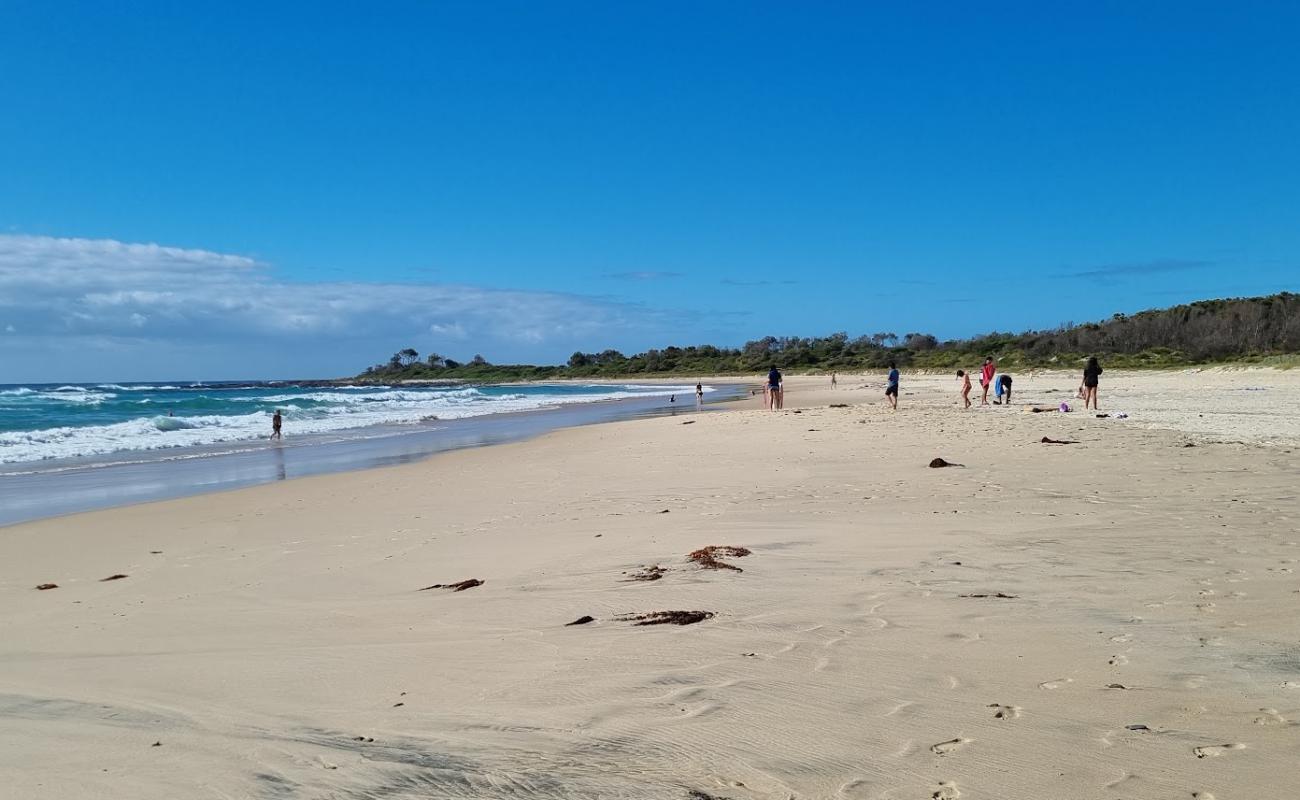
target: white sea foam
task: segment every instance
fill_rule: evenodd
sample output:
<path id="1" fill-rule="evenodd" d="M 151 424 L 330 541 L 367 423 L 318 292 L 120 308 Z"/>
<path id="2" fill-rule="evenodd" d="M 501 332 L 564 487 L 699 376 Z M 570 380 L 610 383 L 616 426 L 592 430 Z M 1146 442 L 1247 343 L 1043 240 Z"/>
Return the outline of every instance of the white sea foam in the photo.
<path id="1" fill-rule="evenodd" d="M 88 391 L 71 391 L 69 387 L 51 390 L 39 391 L 24 387 L 17 389 L 0 391 L 0 397 L 21 398 L 25 401 L 45 401 L 64 404 L 90 405 L 99 404 L 115 398 L 116 394 L 110 392 Z"/>
<path id="2" fill-rule="evenodd" d="M 175 416 L 143 416 L 111 424 L 49 427 L 44 429 L 0 432 L 0 463 L 6 464 L 140 451 L 149 451 L 255 440 L 270 434 L 270 407 L 280 408 L 284 415 L 287 436 L 353 431 L 359 436 L 366 435 L 360 430 L 374 426 L 427 423 L 432 419 L 449 420 L 493 414 L 535 410 L 564 405 L 638 397 L 662 397 L 693 392 L 693 387 L 656 386 L 640 388 L 612 386 L 598 393 L 491 394 L 471 387 L 444 391 L 392 390 L 350 392 L 344 391 L 313 391 L 259 396 L 251 394 L 221 398 L 232 403 L 231 413 Z M 97 403 L 117 396 L 111 392 L 82 390 L 33 393 L 33 397 L 45 395 L 53 402 Z M 262 408 L 243 411 L 255 403 Z"/>

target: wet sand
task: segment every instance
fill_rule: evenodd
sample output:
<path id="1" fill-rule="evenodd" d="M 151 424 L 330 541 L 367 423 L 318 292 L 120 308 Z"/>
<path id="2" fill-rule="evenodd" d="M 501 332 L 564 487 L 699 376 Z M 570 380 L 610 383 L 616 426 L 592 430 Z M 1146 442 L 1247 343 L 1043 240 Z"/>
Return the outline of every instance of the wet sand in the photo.
<path id="1" fill-rule="evenodd" d="M 905 376 L 899 413 L 882 406 L 883 376 L 791 380 L 784 414 L 758 410 L 647 419 L 559 431 L 531 441 L 449 453 L 419 463 L 300 480 L 13 526 L 0 532 L 0 782 L 15 797 L 235 798 L 598 797 L 1083 799 L 1292 797 L 1300 742 L 1300 456 L 1287 426 L 1300 410 L 1300 374 L 1254 371 L 1102 376 L 1102 410 L 1129 410 L 1130 420 L 1022 411 L 1019 403 L 1055 404 L 1078 384 L 1074 375 L 1016 376 L 1017 406 L 958 410 L 952 378 Z M 1254 387 L 1229 415 L 1197 416 L 1234 388 Z M 748 549 L 709 553 L 735 570 L 688 557 L 711 544 Z M 965 466 L 931 469 L 934 457 Z"/>

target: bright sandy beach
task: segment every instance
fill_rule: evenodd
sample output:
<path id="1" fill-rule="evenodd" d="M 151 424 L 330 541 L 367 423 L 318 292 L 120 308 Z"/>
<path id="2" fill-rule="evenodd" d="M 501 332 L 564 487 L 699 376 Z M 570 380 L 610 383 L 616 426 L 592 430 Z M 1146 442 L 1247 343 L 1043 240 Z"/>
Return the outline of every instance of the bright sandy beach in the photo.
<path id="1" fill-rule="evenodd" d="M 1300 372 L 1222 371 L 1103 375 L 1102 412 L 1129 412 L 1128 420 L 1022 410 L 1074 400 L 1075 374 L 1016 375 L 1016 406 L 958 410 L 953 377 L 904 375 L 900 411 L 883 406 L 881 375 L 789 379 L 786 412 L 764 412 L 753 399 L 720 413 L 692 413 L 568 429 L 525 442 L 454 452 L 398 467 L 329 475 L 0 528 L 0 797 L 13 798 L 765 798 L 1257 800 L 1300 796 Z M 714 612 L 697 625 L 640 626 L 618 617 L 670 610 Z M 749 556 L 721 558 L 741 570 L 703 569 L 685 555 L 710 544 L 749 548 Z M 485 583 L 463 591 L 421 588 L 475 578 Z M 630 579 L 657 565 L 659 580 Z M 963 466 L 929 468 L 936 456 Z"/>

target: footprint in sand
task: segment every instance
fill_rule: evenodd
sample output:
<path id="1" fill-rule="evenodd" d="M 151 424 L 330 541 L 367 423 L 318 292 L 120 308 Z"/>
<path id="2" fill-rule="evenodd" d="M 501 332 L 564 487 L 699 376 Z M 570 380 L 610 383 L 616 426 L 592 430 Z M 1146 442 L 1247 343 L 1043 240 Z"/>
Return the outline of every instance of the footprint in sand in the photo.
<path id="1" fill-rule="evenodd" d="M 1210 757 L 1216 757 L 1221 755 L 1228 751 L 1244 749 L 1246 745 L 1239 743 L 1231 743 L 1222 745 L 1200 746 L 1193 749 L 1193 752 L 1198 759 Z"/>
<path id="2" fill-rule="evenodd" d="M 1133 638 L 1132 634 L 1119 634 L 1109 638 L 1109 641 L 1113 643 L 1129 643 Z"/>
<path id="3" fill-rule="evenodd" d="M 1283 681 L 1281 685 L 1283 689 L 1300 689 L 1300 682 L 1290 681 Z"/>
<path id="4" fill-rule="evenodd" d="M 1193 792 L 1191 797 L 1195 800 L 1216 800 L 1215 795 L 1208 792 Z"/>
<path id="5" fill-rule="evenodd" d="M 972 741 L 966 738 L 960 737 L 954 739 L 932 745 L 929 749 L 937 755 L 943 756 L 952 752 Z"/>
<path id="6" fill-rule="evenodd" d="M 1124 654 L 1119 654 L 1112 656 L 1107 663 L 1112 666 L 1123 666 L 1129 664 L 1129 659 Z"/>
<path id="7" fill-rule="evenodd" d="M 911 701 L 901 701 L 890 710 L 880 716 L 885 717 L 890 717 L 905 711 L 906 710 L 915 705 L 915 703 Z"/>
<path id="8" fill-rule="evenodd" d="M 1062 686 L 1073 682 L 1072 678 L 1059 678 L 1052 680 L 1043 682 L 1037 685 L 1041 689 L 1054 690 L 1062 687 Z"/>
<path id="9" fill-rule="evenodd" d="M 1262 708 L 1259 710 L 1261 715 L 1256 717 L 1253 721 L 1255 725 L 1285 725 L 1288 721 L 1276 709 L 1268 708 Z"/>
<path id="10" fill-rule="evenodd" d="M 994 718 L 1002 720 L 1009 719 L 1017 719 L 1020 715 L 1021 707 L 994 703 L 987 706 L 989 708 L 995 709 Z"/>
<path id="11" fill-rule="evenodd" d="M 1217 607 L 1215 603 L 1211 602 L 1196 604 L 1196 609 L 1202 613 L 1215 613 Z"/>
<path id="12" fill-rule="evenodd" d="M 955 800 L 961 796 L 960 792 L 957 788 L 956 784 L 951 782 L 941 782 L 938 789 L 931 794 L 932 800 Z"/>

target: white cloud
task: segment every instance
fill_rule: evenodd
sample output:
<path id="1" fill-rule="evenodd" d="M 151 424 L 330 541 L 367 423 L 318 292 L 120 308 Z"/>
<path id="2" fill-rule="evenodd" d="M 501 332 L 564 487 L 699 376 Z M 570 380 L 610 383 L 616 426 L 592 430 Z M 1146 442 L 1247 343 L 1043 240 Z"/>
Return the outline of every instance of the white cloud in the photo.
<path id="1" fill-rule="evenodd" d="M 225 369 L 228 377 L 279 374 L 290 365 L 346 375 L 402 346 L 438 350 L 465 341 L 495 360 L 538 358 L 560 360 L 574 349 L 604 347 L 614 338 L 661 336 L 671 330 L 671 315 L 638 306 L 562 293 L 501 290 L 460 285 L 347 282 L 295 282 L 278 279 L 269 266 L 246 257 L 199 250 L 111 241 L 0 234 L 0 314 L 26 350 L 6 343 L 8 356 L 26 353 L 32 366 L 52 357 L 81 359 L 58 362 L 57 379 L 133 377 L 129 375 L 100 375 L 95 369 L 146 358 L 155 362 L 133 371 L 147 378 L 168 376 L 162 370 L 174 363 L 194 369 Z"/>
<path id="2" fill-rule="evenodd" d="M 468 332 L 458 323 L 453 322 L 449 323 L 435 323 L 430 325 L 429 330 L 431 334 L 453 340 L 463 340 L 468 338 Z"/>

